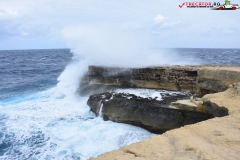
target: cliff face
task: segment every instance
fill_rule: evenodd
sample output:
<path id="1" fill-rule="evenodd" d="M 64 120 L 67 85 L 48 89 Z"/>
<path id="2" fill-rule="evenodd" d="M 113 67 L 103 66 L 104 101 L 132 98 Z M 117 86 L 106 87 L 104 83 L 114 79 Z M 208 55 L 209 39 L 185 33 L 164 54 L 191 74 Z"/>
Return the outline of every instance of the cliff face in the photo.
<path id="1" fill-rule="evenodd" d="M 95 90 L 94 94 L 98 92 L 97 90 L 108 91 L 115 87 L 130 87 L 151 88 L 172 90 L 196 92 L 198 95 L 202 96 L 209 93 L 214 93 L 223 91 L 227 89 L 229 84 L 233 83 L 240 82 L 240 69 L 236 67 L 227 67 L 205 66 L 165 66 L 159 67 L 137 68 L 128 68 L 106 67 L 89 66 L 88 72 L 86 74 L 81 80 L 80 89 L 80 94 L 85 95 L 91 93 L 89 92 Z"/>
<path id="2" fill-rule="evenodd" d="M 196 88 L 197 68 L 193 66 L 185 67 L 178 66 L 172 67 L 161 67 L 139 68 L 125 68 L 103 67 L 89 66 L 87 74 L 82 78 L 81 82 L 81 86 L 83 86 L 79 88 L 85 88 L 79 92 L 86 92 L 86 85 L 94 85 L 100 87 L 101 85 L 108 86 L 127 87 L 151 88 L 164 89 L 182 91 L 188 91 L 195 92 Z"/>
<path id="3" fill-rule="evenodd" d="M 233 67 L 217 67 L 212 66 L 208 67 L 202 67 L 198 69 L 198 77 L 197 81 L 198 93 L 199 95 L 203 95 L 211 93 L 221 92 L 226 90 L 228 88 L 229 84 L 240 82 L 240 68 L 232 66 Z"/>
<path id="4" fill-rule="evenodd" d="M 213 94 L 209 94 L 205 95 L 202 99 L 203 99 L 204 104 L 210 112 L 211 113 L 215 114 L 215 116 L 221 116 L 229 114 L 231 115 L 236 114 L 240 114 L 240 83 L 236 83 L 229 85 L 229 87 L 226 91 Z M 227 114 L 225 113 L 228 112 Z"/>

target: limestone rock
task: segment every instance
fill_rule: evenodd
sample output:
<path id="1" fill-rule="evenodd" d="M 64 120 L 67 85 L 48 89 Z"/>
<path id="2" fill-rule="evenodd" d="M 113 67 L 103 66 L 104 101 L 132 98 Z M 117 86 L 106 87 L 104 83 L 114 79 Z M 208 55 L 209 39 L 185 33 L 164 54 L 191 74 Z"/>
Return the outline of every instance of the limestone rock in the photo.
<path id="1" fill-rule="evenodd" d="M 128 146 L 121 147 L 120 149 L 102 154 L 95 158 L 91 158 L 91 160 L 146 160 L 210 160 L 239 160 L 240 154 L 240 113 L 219 118 L 215 118 L 195 124 L 190 125 L 166 132 L 161 135 L 155 136 L 149 139 L 144 140 L 144 141 L 132 144 Z"/>
<path id="2" fill-rule="evenodd" d="M 172 107 L 185 110 L 194 111 L 204 113 L 209 113 L 206 109 L 204 105 L 203 104 L 203 100 L 202 102 L 201 98 L 190 97 L 192 98 L 184 100 L 179 100 L 175 102 L 173 102 L 171 103 L 171 107 Z"/>
<path id="3" fill-rule="evenodd" d="M 240 83 L 235 83 L 229 86 L 229 87 L 226 91 L 213 94 L 208 94 L 203 97 L 203 101 L 205 106 L 206 106 L 207 110 L 215 116 L 224 116 L 224 115 L 240 113 Z"/>
<path id="4" fill-rule="evenodd" d="M 135 68 L 127 68 L 107 67 L 93 66 L 89 66 L 88 71 L 82 78 L 81 81 L 80 94 L 82 86 L 87 85 L 85 86 L 92 87 L 89 85 L 99 85 L 112 86 L 125 87 L 152 88 L 165 89 L 183 91 L 188 91 L 195 92 L 196 90 L 197 66 L 173 66 L 157 67 Z M 82 90 L 85 91 L 87 90 Z"/>
<path id="5" fill-rule="evenodd" d="M 223 67 L 217 66 L 211 66 L 207 67 L 200 67 L 197 72 L 198 72 L 197 86 L 199 95 L 204 95 L 206 94 L 219 92 L 227 90 L 229 84 L 240 82 L 240 69 L 239 67 L 231 66 L 221 66 Z"/>
<path id="6" fill-rule="evenodd" d="M 120 160 L 124 159 L 139 160 L 167 160 L 171 159 L 188 160 L 203 160 L 207 159 L 220 160 L 239 160 L 240 154 L 240 87 L 240 83 L 235 83 L 230 85 L 226 91 L 218 93 L 205 95 L 202 99 L 208 110 L 216 116 L 221 116 L 227 114 L 223 109 L 224 108 L 230 114 L 227 116 L 218 118 L 218 117 L 195 124 L 190 125 L 166 132 L 162 134 L 143 141 L 119 148 L 120 149 L 102 154 L 95 158 L 91 158 L 91 160 L 113 160 L 111 159 Z"/>
<path id="7" fill-rule="evenodd" d="M 161 101 L 158 101 L 154 99 L 141 98 L 134 95 L 119 94 L 113 93 L 107 93 L 91 95 L 87 103 L 91 108 L 92 111 L 98 116 L 99 108 L 103 103 L 102 110 L 102 115 L 105 120 L 111 120 L 117 122 L 126 123 L 142 127 L 152 132 L 157 133 L 162 133 L 169 130 L 180 127 L 184 125 L 196 123 L 213 117 L 213 115 L 204 113 L 197 112 L 189 110 L 181 109 L 177 109 L 169 107 L 170 103 L 178 99 L 182 99 L 184 96 L 182 95 L 165 97 L 165 99 Z"/>
<path id="8" fill-rule="evenodd" d="M 111 159 L 120 160 L 124 159 L 139 160 L 157 160 L 161 159 L 165 160 L 174 159 L 184 160 L 188 159 L 195 160 L 213 159 L 222 160 L 238 160 L 240 156 L 240 96 L 240 82 L 240 71 L 240 67 L 197 66 L 197 77 L 194 85 L 197 87 L 198 95 L 205 95 L 202 99 L 203 103 L 199 103 L 194 100 L 188 100 L 187 104 L 191 103 L 192 106 L 203 105 L 209 113 L 213 114 L 215 118 L 169 131 L 141 142 L 135 143 L 128 146 L 122 147 L 118 150 L 109 152 L 101 155 L 96 158 L 98 160 L 113 160 Z M 174 76 L 171 76 L 172 71 L 166 67 L 160 67 L 155 70 L 155 77 L 148 74 L 150 70 L 137 70 L 135 75 L 138 75 L 143 87 L 155 86 L 156 88 L 162 86 L 166 89 L 173 88 L 169 82 L 174 82 Z M 180 68 L 179 72 L 181 76 L 177 80 L 181 80 L 185 73 Z M 151 85 L 147 82 L 151 80 Z M 185 88 L 189 89 L 189 85 Z M 166 86 L 162 85 L 164 83 Z"/>
<path id="9" fill-rule="evenodd" d="M 88 71 L 81 79 L 80 87 L 79 92 L 83 95 L 91 94 L 85 91 L 92 91 L 96 88 L 126 87 L 137 88 L 145 88 L 166 89 L 171 90 L 184 91 L 197 92 L 198 95 L 203 96 L 206 94 L 219 92 L 227 90 L 229 84 L 240 82 L 240 71 L 239 67 L 231 66 L 168 66 L 133 68 L 104 67 L 96 66 L 89 66 Z"/>

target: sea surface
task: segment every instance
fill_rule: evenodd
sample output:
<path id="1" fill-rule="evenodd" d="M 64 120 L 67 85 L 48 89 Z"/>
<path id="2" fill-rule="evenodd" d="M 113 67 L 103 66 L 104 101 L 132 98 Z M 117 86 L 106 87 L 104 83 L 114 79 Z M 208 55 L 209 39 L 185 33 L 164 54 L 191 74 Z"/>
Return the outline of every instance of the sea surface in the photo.
<path id="1" fill-rule="evenodd" d="M 0 51 L 0 159 L 61 159 L 71 159 L 82 160 L 94 157 L 105 152 L 113 150 L 125 145 L 140 141 L 153 136 L 153 134 L 141 128 L 125 124 L 115 123 L 108 121 L 103 121 L 101 117 L 96 117 L 89 109 L 86 103 L 88 97 L 81 97 L 73 91 L 77 90 L 77 85 L 68 86 L 66 82 L 76 82 L 79 78 L 74 74 L 82 69 L 77 65 L 71 65 L 78 63 L 74 59 L 74 54 L 68 49 L 46 49 L 44 50 L 6 50 Z M 174 49 L 181 57 L 190 63 L 199 64 L 217 64 L 240 65 L 240 49 Z"/>

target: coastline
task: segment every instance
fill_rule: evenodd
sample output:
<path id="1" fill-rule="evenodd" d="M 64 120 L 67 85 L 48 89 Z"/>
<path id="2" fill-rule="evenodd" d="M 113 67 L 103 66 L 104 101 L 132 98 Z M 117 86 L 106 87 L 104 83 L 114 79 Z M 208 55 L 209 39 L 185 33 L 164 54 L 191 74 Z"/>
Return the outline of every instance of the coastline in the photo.
<path id="1" fill-rule="evenodd" d="M 194 124 L 187 125 L 183 127 L 171 130 L 143 141 L 126 146 L 114 151 L 108 152 L 98 156 L 97 158 L 89 158 L 92 159 L 104 160 L 117 159 L 192 159 L 238 159 L 240 156 L 240 112 L 240 83 L 238 83 L 240 78 L 240 68 L 236 66 L 226 66 L 222 67 L 216 66 L 205 66 L 197 69 L 197 73 L 202 73 L 196 77 L 196 93 L 201 96 L 205 106 L 208 110 L 214 114 L 215 118 L 204 121 Z M 223 108 L 228 111 L 228 116 L 221 117 L 222 115 L 218 113 Z M 203 83 L 197 83 L 199 79 L 204 80 Z"/>
<path id="2" fill-rule="evenodd" d="M 229 110 L 229 115 L 224 117 L 218 117 L 194 124 L 185 126 L 177 129 L 171 130 L 166 132 L 161 135 L 158 135 L 146 140 L 126 146 L 114 151 L 108 152 L 98 156 L 97 158 L 89 158 L 92 160 L 109 160 L 116 159 L 114 160 L 127 159 L 141 160 L 174 159 L 191 159 L 195 160 L 202 159 L 226 160 L 227 159 L 231 160 L 235 160 L 239 159 L 240 155 L 240 109 L 239 105 L 240 99 L 240 83 L 231 85 L 227 91 L 222 92 L 213 94 L 209 94 L 203 97 L 203 99 L 207 99 L 218 106 L 225 107 Z"/>

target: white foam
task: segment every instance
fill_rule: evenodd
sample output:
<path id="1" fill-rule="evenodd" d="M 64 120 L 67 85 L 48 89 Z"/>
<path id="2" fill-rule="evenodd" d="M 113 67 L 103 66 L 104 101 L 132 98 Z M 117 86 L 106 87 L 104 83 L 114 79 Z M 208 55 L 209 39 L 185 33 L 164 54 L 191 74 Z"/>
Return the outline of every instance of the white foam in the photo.
<path id="1" fill-rule="evenodd" d="M 171 95 L 178 94 L 185 94 L 187 93 L 172 91 L 161 90 L 149 89 L 143 89 L 135 88 L 137 89 L 133 88 L 130 88 L 126 89 L 118 89 L 114 92 L 119 93 L 132 94 L 139 97 L 144 98 L 148 98 L 155 99 L 159 101 L 163 100 L 162 99 L 161 93 L 162 94 L 167 94 Z M 132 97 L 130 95 L 126 97 L 129 99 Z"/>
<path id="2" fill-rule="evenodd" d="M 1 131 L 6 134 L 10 133 L 14 135 L 11 139 L 13 146 L 8 152 L 10 154 L 2 156 L 3 159 L 24 159 L 31 155 L 31 158 L 42 159 L 49 159 L 53 158 L 58 159 L 73 159 L 77 157 L 83 159 L 87 159 L 90 157 L 94 157 L 105 152 L 117 149 L 122 146 L 148 138 L 154 135 L 143 129 L 133 126 L 125 124 L 116 123 L 109 121 L 104 121 L 99 117 L 95 117 L 86 103 L 88 98 L 73 96 L 69 97 L 58 92 L 58 88 L 53 88 L 46 91 L 38 93 L 34 95 L 35 99 L 32 98 L 28 100 L 16 102 L 17 103 L 5 104 L 4 106 L 0 106 L 0 113 L 6 117 L 7 117 L 4 121 L 4 127 L 8 129 Z M 22 154 L 13 153 L 17 151 L 21 152 Z"/>
<path id="3" fill-rule="evenodd" d="M 99 117 L 102 117 L 102 114 L 103 102 L 100 107 L 99 111 L 98 115 L 99 113 Z"/>

